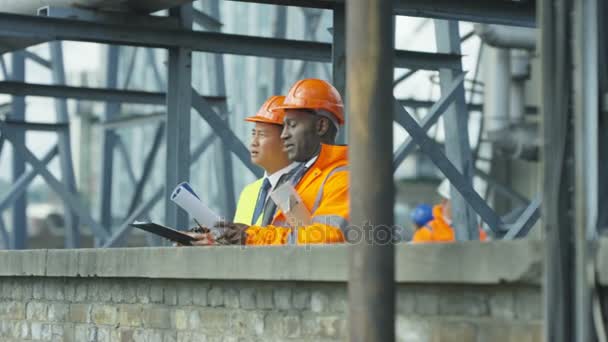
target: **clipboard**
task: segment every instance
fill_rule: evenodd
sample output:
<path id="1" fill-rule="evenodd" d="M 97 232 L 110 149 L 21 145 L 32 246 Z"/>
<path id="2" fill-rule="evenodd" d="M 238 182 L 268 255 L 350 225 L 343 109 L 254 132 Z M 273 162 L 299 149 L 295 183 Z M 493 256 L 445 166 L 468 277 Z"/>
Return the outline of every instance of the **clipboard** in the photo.
<path id="1" fill-rule="evenodd" d="M 159 224 L 148 222 L 133 222 L 130 226 L 146 231 L 170 240 L 187 246 L 192 246 L 191 242 L 195 240 L 194 238 L 182 232 Z"/>

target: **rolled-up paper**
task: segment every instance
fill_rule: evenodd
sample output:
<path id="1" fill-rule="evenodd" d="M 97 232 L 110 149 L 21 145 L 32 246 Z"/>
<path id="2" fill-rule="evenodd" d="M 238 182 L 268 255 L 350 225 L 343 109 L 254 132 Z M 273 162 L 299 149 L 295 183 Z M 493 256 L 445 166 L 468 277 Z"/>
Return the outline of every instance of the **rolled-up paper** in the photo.
<path id="1" fill-rule="evenodd" d="M 199 197 L 192 188 L 189 183 L 183 182 L 176 187 L 171 196 L 171 200 L 184 210 L 199 223 L 203 226 L 212 230 L 215 230 L 214 226 L 216 222 L 220 221 L 220 217 L 201 201 Z"/>

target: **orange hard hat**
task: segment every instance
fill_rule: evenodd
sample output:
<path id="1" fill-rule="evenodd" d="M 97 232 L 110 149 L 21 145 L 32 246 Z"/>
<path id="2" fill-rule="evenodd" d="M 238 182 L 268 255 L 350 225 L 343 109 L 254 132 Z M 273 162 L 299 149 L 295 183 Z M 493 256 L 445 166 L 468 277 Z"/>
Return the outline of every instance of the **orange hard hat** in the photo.
<path id="1" fill-rule="evenodd" d="M 283 105 L 272 110 L 301 109 L 324 110 L 332 114 L 340 125 L 344 124 L 344 106 L 340 94 L 331 84 L 326 81 L 318 79 L 304 79 L 296 82 L 290 89 L 286 97 Z"/>
<path id="2" fill-rule="evenodd" d="M 277 107 L 282 106 L 284 102 L 285 96 L 270 96 L 254 116 L 247 117 L 244 121 L 265 123 L 272 124 L 283 125 L 284 115 L 285 114 L 284 110 L 280 109 L 277 110 Z"/>

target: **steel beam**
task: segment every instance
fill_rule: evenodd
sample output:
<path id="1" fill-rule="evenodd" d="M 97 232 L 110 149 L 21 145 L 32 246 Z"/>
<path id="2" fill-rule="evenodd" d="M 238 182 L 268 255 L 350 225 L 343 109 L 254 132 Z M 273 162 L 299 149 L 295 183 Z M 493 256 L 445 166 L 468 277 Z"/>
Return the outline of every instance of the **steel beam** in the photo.
<path id="1" fill-rule="evenodd" d="M 497 192 L 502 194 L 512 200 L 527 205 L 529 204 L 529 200 L 525 197 L 519 193 L 508 187 L 498 182 L 488 174 L 476 167 L 475 171 L 475 175 L 478 176 L 492 186 L 493 190 Z"/>
<path id="2" fill-rule="evenodd" d="M 39 16 L 66 19 L 74 19 L 87 22 L 93 22 L 109 24 L 117 24 L 141 28 L 146 27 L 161 29 L 171 28 L 176 29 L 178 25 L 177 21 L 170 17 L 153 15 L 140 15 L 133 12 L 123 13 L 125 12 L 96 10 L 82 8 L 78 8 L 72 5 L 72 7 L 64 6 L 45 6 L 37 9 L 37 15 Z"/>
<path id="3" fill-rule="evenodd" d="M 501 232 L 503 224 L 498 216 L 477 193 L 473 188 L 471 184 L 458 170 L 445 155 L 441 149 L 435 141 L 426 135 L 426 132 L 421 128 L 413 117 L 408 113 L 406 109 L 399 105 L 397 100 L 394 100 L 394 105 L 397 111 L 394 116 L 400 116 L 404 128 L 423 152 L 429 157 L 436 166 L 449 180 L 451 184 L 468 203 L 482 219 L 495 232 Z"/>
<path id="4" fill-rule="evenodd" d="M 223 25 L 221 22 L 212 16 L 200 11 L 201 10 L 193 9 L 193 18 L 194 22 L 207 30 L 216 31 L 220 30 Z M 279 37 L 276 34 L 275 37 Z"/>
<path id="5" fill-rule="evenodd" d="M 348 103 L 346 96 L 346 33 L 345 10 L 344 6 L 338 6 L 333 10 L 332 49 L 332 77 L 334 86 L 342 96 L 343 103 Z M 347 144 L 347 136 L 349 121 L 347 116 L 345 126 L 339 128 L 337 143 L 342 144 Z M 345 108 L 345 113 L 348 113 L 348 109 Z"/>
<path id="6" fill-rule="evenodd" d="M 535 27 L 535 1 L 511 1 L 489 0 L 485 1 L 467 0 L 394 0 L 394 14 L 408 16 L 467 21 L 485 23 L 492 23 L 516 26 Z M 331 9 L 344 3 L 357 2 L 355 0 L 241 0 L 235 1 L 272 4 L 290 6 L 307 7 Z"/>
<path id="7" fill-rule="evenodd" d="M 12 184 L 11 188 L 8 192 L 4 197 L 0 199 L 0 213 L 5 210 L 18 198 L 26 191 L 29 185 L 38 174 L 37 170 L 31 169 L 24 173 Z M 42 165 L 46 167 L 47 164 L 59 153 L 59 149 L 56 144 L 50 151 L 45 154 L 41 160 Z"/>
<path id="8" fill-rule="evenodd" d="M 427 108 L 431 107 L 435 103 L 432 101 L 419 100 L 410 98 L 406 99 L 399 99 L 399 101 L 403 106 L 414 109 Z M 483 103 L 479 104 L 472 103 L 468 103 L 467 106 L 468 111 L 483 112 Z M 538 108 L 534 106 L 525 106 L 525 114 L 534 115 L 538 114 Z"/>
<path id="9" fill-rule="evenodd" d="M 157 202 L 163 198 L 164 192 L 164 188 L 161 187 L 155 191 L 150 199 L 143 203 L 135 209 L 131 215 L 113 232 L 111 237 L 106 240 L 103 245 L 104 248 L 113 247 L 118 246 L 131 230 L 130 224 L 139 218 L 146 212 L 152 209 Z"/>
<path id="10" fill-rule="evenodd" d="M 150 150 L 146 157 L 142 168 L 143 172 L 137 183 L 128 209 L 127 216 L 131 215 L 135 210 L 138 203 L 140 202 L 144 187 L 150 175 L 153 170 L 155 160 L 164 135 L 165 130 L 165 126 L 164 122 L 159 124 L 156 130 Z"/>
<path id="11" fill-rule="evenodd" d="M 540 196 L 533 199 L 516 221 L 516 222 L 510 225 L 505 225 L 508 231 L 503 238 L 505 240 L 510 240 L 526 236 L 531 228 L 533 227 L 540 217 L 540 207 L 541 201 Z"/>
<path id="12" fill-rule="evenodd" d="M 11 249 L 23 249 L 27 248 L 27 234 L 28 230 L 26 213 L 27 205 L 27 191 L 18 197 L 14 202 L 12 213 L 12 222 L 13 228 L 12 230 Z M 11 79 L 18 82 L 24 82 L 25 78 L 25 56 L 23 51 L 12 53 L 11 74 Z M 26 104 L 24 96 L 13 96 L 11 102 L 11 107 L 10 118 L 17 121 L 25 121 Z M 15 183 L 26 170 L 26 166 L 23 157 L 13 148 L 12 169 L 12 178 Z M 21 130 L 13 133 L 14 144 L 21 144 L 25 145 L 25 131 Z M 9 132 L 5 130 L 5 135 Z"/>
<path id="13" fill-rule="evenodd" d="M 287 21 L 287 8 L 283 6 L 277 6 L 275 9 L 275 15 L 273 23 L 273 37 L 284 39 L 286 37 Z M 273 94 L 280 94 L 283 92 L 284 82 L 284 61 L 281 59 L 275 59 L 273 67 Z"/>
<path id="14" fill-rule="evenodd" d="M 102 135 L 101 170 L 99 194 L 100 194 L 100 222 L 102 227 L 106 227 L 111 233 L 111 228 L 113 223 L 112 208 L 113 179 L 114 159 L 114 152 L 117 136 L 115 132 L 111 130 L 103 130 Z M 120 48 L 117 46 L 107 46 L 107 53 L 106 82 L 106 87 L 110 89 L 117 88 L 117 81 L 118 65 L 120 54 Z M 103 120 L 111 120 L 117 116 L 120 109 L 120 104 L 115 102 L 111 102 L 107 101 L 104 109 Z M 104 241 L 95 240 L 96 246 L 104 242 Z"/>
<path id="15" fill-rule="evenodd" d="M 161 92 L 154 92 L 112 89 L 107 89 L 83 87 L 77 87 L 53 85 L 48 85 L 27 83 L 6 81 L 0 81 L 0 94 L 9 94 L 15 96 L 34 96 L 64 98 L 93 101 L 106 102 L 143 104 L 158 105 L 164 105 L 166 101 L 166 94 Z M 224 101 L 225 97 L 205 96 L 206 100 L 215 105 Z"/>
<path id="16" fill-rule="evenodd" d="M 130 91 L 114 89 L 106 89 L 82 87 L 37 84 L 5 81 L 7 82 L 0 82 L 0 93 L 21 96 L 34 96 L 49 97 L 95 101 L 103 102 L 107 101 L 127 103 L 162 105 L 165 100 L 165 94 L 158 92 Z"/>
<path id="17" fill-rule="evenodd" d="M 59 156 L 61 172 L 61 178 L 68 190 L 73 194 L 77 194 L 76 181 L 73 166 L 69 127 L 68 124 L 68 129 L 58 132 L 58 138 Z M 67 248 L 76 248 L 80 247 L 79 227 L 78 217 L 70 210 L 69 205 L 64 203 L 64 216 L 65 220 L 64 231 L 64 246 Z M 63 85 L 66 83 L 64 65 L 63 52 L 61 42 L 50 42 L 51 58 L 53 64 L 52 73 L 52 77 L 55 84 Z M 66 123 L 70 121 L 67 100 L 63 99 L 55 99 L 55 103 L 56 121 Z"/>
<path id="18" fill-rule="evenodd" d="M 230 34 L 184 30 L 138 28 L 122 25 L 112 25 L 42 17 L 34 17 L 0 13 L 0 31 L 5 35 L 21 37 L 34 37 L 49 40 L 68 40 L 149 47 L 168 48 L 182 48 L 196 51 L 262 57 L 311 61 L 320 62 L 331 62 L 331 44 L 325 43 Z M 450 54 L 395 50 L 395 68 L 421 69 L 436 70 L 442 68 L 459 68 L 461 55 Z"/>
<path id="19" fill-rule="evenodd" d="M 423 120 L 421 127 L 426 133 L 435 124 L 446 109 L 452 102 L 458 93 L 456 92 L 461 86 L 466 74 L 464 72 L 454 80 L 449 88 L 439 101 L 435 103 Z M 416 145 L 412 138 L 408 137 L 398 148 L 393 157 L 393 167 L 395 173 L 399 166 L 414 149 Z M 403 126 L 399 115 L 395 115 L 395 120 Z M 400 113 L 397 110 L 396 113 Z"/>
<path id="20" fill-rule="evenodd" d="M 51 61 L 49 61 L 30 51 L 24 50 L 25 56 L 26 57 L 31 60 L 48 69 L 52 69 L 52 65 Z"/>
<path id="21" fill-rule="evenodd" d="M 131 184 L 137 184 L 137 178 L 135 175 L 128 151 L 124 142 L 121 137 L 117 136 L 116 145 L 117 150 L 124 164 L 127 175 Z"/>
<path id="22" fill-rule="evenodd" d="M 13 129 L 23 131 L 53 132 L 57 133 L 65 131 L 69 129 L 69 123 L 47 123 L 31 122 L 19 121 L 8 119 L 6 120 L 0 120 L 0 127 L 5 127 L 5 129 Z"/>
<path id="23" fill-rule="evenodd" d="M 72 210 L 89 226 L 96 237 L 101 238 L 107 238 L 107 231 L 98 223 L 94 220 L 80 198 L 68 191 L 64 185 L 47 170 L 45 164 L 40 160 L 22 143 L 18 141 L 12 133 L 11 133 L 6 136 L 10 141 L 14 150 L 22 156 L 27 163 L 29 163 L 38 174 L 43 177 L 46 182 L 63 201 L 69 204 Z"/>
<path id="24" fill-rule="evenodd" d="M 444 114 L 444 121 L 446 141 L 445 145 L 446 155 L 464 177 L 464 179 L 468 184 L 472 184 L 473 170 L 472 155 L 469 142 L 468 125 L 468 113 L 466 106 L 464 85 L 460 85 L 456 90 L 455 98 Z M 479 234 L 476 214 L 461 195 L 455 191 L 453 185 L 451 189 L 452 224 L 458 241 L 479 240 Z M 437 45 L 438 52 L 460 54 L 460 37 L 457 21 L 434 20 Z M 453 82 L 458 76 L 458 72 L 452 69 L 441 69 L 439 72 L 441 92 L 446 93 Z"/>
<path id="25" fill-rule="evenodd" d="M 126 72 L 125 78 L 123 82 L 122 88 L 124 89 L 128 89 L 132 76 L 139 49 L 139 48 L 135 47 L 134 49 L 133 47 L 133 52 L 130 59 L 129 65 Z"/>
<path id="26" fill-rule="evenodd" d="M 348 289 L 349 311 L 349 341 L 395 341 L 395 276 L 394 245 L 390 240 L 393 223 L 394 189 L 392 173 L 393 117 L 394 111 L 392 103 L 393 57 L 390 53 L 394 44 L 391 1 L 387 0 L 369 0 L 356 2 L 346 6 L 346 70 L 347 98 L 350 115 L 349 135 L 350 155 L 350 203 L 351 223 L 363 238 L 356 241 L 347 233 L 346 238 L 353 243 L 349 251 L 349 276 Z"/>
<path id="27" fill-rule="evenodd" d="M 413 75 L 418 71 L 416 70 L 409 70 L 403 75 L 399 77 L 393 81 L 393 86 L 395 87 L 399 84 L 407 79 Z"/>
<path id="28" fill-rule="evenodd" d="M 192 91 L 191 81 L 192 77 L 192 51 L 186 47 L 172 47 L 169 49 L 168 68 L 167 111 L 166 130 L 166 163 L 165 194 L 165 224 L 180 229 L 186 229 L 188 225 L 188 214 L 172 203 L 169 199 L 174 187 L 181 182 L 189 181 L 190 177 L 189 167 L 190 163 L 190 152 L 191 124 Z M 192 4 L 187 4 L 170 10 L 170 15 L 178 20 L 182 29 L 190 30 L 193 22 L 192 15 Z"/>
<path id="29" fill-rule="evenodd" d="M 156 62 L 156 55 L 154 54 L 154 50 L 150 49 L 146 49 L 146 54 L 148 61 L 148 62 L 152 68 L 153 73 L 158 87 L 158 89 L 164 90 L 167 88 L 166 85 L 166 81 L 162 76 L 158 68 L 158 66 Z"/>
<path id="30" fill-rule="evenodd" d="M 196 90 L 192 87 L 192 105 L 203 119 L 209 124 L 211 128 L 218 136 L 222 141 L 241 161 L 257 178 L 261 177 L 262 173 L 261 169 L 252 163 L 250 158 L 250 154 L 247 148 L 235 134 L 221 117 L 217 114 L 206 100 L 200 96 Z"/>
<path id="31" fill-rule="evenodd" d="M 100 126 L 105 129 L 119 129 L 131 127 L 139 127 L 142 125 L 163 122 L 166 120 L 167 113 L 156 113 L 143 115 L 139 114 L 135 115 L 126 115 L 123 117 L 110 120 L 99 123 Z"/>
<path id="32" fill-rule="evenodd" d="M 218 198 L 223 214 L 227 217 L 233 217 L 236 210 L 236 202 L 234 184 L 234 179 L 232 161 L 232 156 L 228 147 L 224 144 L 218 142 L 215 147 L 215 159 L 217 182 L 222 185 L 218 194 Z M 206 60 L 207 68 L 208 72 L 207 81 L 209 91 L 217 95 L 224 96 L 226 91 L 223 55 L 219 54 L 214 54 L 211 58 Z M 206 1 L 208 14 L 220 21 L 219 0 Z M 227 114 L 227 102 L 218 106 L 219 113 L 226 124 L 229 125 L 229 118 Z M 214 31 L 219 31 L 219 27 L 211 30 Z"/>
<path id="33" fill-rule="evenodd" d="M 115 247 L 122 241 L 130 231 L 132 227 L 128 225 L 151 209 L 162 197 L 164 193 L 162 186 L 155 191 L 150 199 L 143 203 L 138 207 L 135 208 L 123 222 L 119 228 L 114 232 L 112 236 L 104 245 L 104 247 Z M 196 161 L 200 156 L 210 145 L 216 137 L 215 135 L 211 134 L 204 138 L 197 148 L 190 155 L 192 161 Z"/>

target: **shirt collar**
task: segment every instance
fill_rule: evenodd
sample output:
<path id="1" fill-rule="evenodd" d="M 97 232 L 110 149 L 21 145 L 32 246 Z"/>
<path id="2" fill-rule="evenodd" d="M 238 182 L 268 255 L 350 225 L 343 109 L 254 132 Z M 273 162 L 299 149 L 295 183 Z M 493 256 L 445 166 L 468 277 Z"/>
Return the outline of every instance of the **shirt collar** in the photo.
<path id="1" fill-rule="evenodd" d="M 292 162 L 292 163 L 282 169 L 281 169 L 270 175 L 269 176 L 266 172 L 265 176 L 269 181 L 271 185 L 271 189 L 272 187 L 274 189 L 278 182 L 281 177 L 285 174 L 291 171 L 295 168 L 301 164 L 302 163 L 296 162 Z"/>

